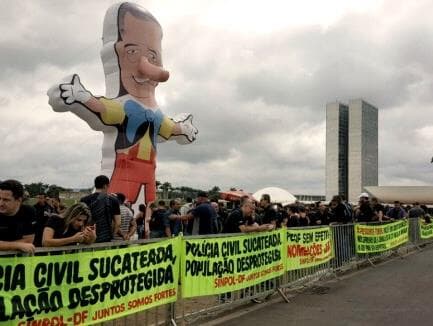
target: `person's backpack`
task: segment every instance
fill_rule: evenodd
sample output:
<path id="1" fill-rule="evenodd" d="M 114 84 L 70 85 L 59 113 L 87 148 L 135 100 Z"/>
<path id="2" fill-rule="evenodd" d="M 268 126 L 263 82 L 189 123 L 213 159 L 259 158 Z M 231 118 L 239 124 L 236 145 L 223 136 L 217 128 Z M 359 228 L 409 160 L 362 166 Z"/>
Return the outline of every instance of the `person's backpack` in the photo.
<path id="1" fill-rule="evenodd" d="M 108 195 L 104 193 L 100 193 L 95 200 L 90 203 L 89 208 L 91 212 L 90 224 L 96 224 L 96 242 L 107 242 L 111 241 L 113 236 L 112 225 L 111 203 L 110 199 Z"/>
<path id="2" fill-rule="evenodd" d="M 152 213 L 151 219 L 149 223 L 150 230 L 153 231 L 160 231 L 164 230 L 164 218 L 167 212 L 167 210 L 163 209 L 158 209 Z"/>

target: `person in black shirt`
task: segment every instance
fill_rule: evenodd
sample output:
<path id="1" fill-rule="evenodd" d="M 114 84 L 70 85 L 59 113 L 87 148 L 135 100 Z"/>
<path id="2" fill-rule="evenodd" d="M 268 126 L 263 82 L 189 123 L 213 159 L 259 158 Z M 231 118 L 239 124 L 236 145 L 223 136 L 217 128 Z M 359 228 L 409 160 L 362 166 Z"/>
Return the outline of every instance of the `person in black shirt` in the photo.
<path id="1" fill-rule="evenodd" d="M 289 207 L 288 205 L 287 212 L 288 216 L 286 226 L 289 227 L 297 227 L 300 225 L 299 220 L 299 210 L 297 206 L 295 205 L 290 205 Z"/>
<path id="2" fill-rule="evenodd" d="M 359 197 L 359 205 L 355 212 L 355 218 L 357 222 L 361 222 L 365 223 L 372 222 L 374 218 L 375 215 L 369 201 L 369 195 L 366 193 L 362 193 Z"/>
<path id="3" fill-rule="evenodd" d="M 268 224 L 272 223 L 272 224 L 276 225 L 278 220 L 277 211 L 272 207 L 271 203 L 271 199 L 269 194 L 263 194 L 261 197 L 260 201 L 260 205 L 263 210 L 261 221 L 261 224 Z"/>
<path id="4" fill-rule="evenodd" d="M 153 210 L 149 224 L 150 230 L 150 238 L 155 238 L 170 237 L 171 235 L 170 227 L 170 223 L 166 213 L 168 212 L 165 206 L 165 202 L 162 200 L 160 200 L 156 208 L 152 202 L 151 207 Z"/>
<path id="5" fill-rule="evenodd" d="M 35 213 L 32 207 L 22 204 L 24 189 L 21 183 L 15 180 L 7 180 L 0 183 L 0 250 L 17 250 L 29 253 L 34 253 L 35 249 L 33 244 L 34 236 L 34 229 Z"/>
<path id="6" fill-rule="evenodd" d="M 208 200 L 208 196 L 206 192 L 200 191 L 197 196 L 196 202 L 197 206 L 188 213 L 187 217 L 190 221 L 188 226 L 190 230 L 190 234 L 195 235 L 200 235 L 211 234 L 216 233 L 215 226 L 216 216 L 216 211 L 211 205 Z"/>
<path id="7" fill-rule="evenodd" d="M 241 203 L 240 208 L 236 209 L 231 212 L 227 218 L 223 229 L 223 233 L 244 233 L 265 231 L 274 229 L 274 225 L 269 223 L 265 224 L 259 225 L 255 222 L 253 217 L 255 206 L 251 199 L 244 199 Z"/>
<path id="8" fill-rule="evenodd" d="M 286 227 L 288 222 L 289 217 L 288 210 L 288 206 L 283 208 L 282 208 L 280 212 L 280 218 L 278 222 L 277 223 L 277 228 Z"/>
<path id="9" fill-rule="evenodd" d="M 219 216 L 222 223 L 222 225 L 224 225 L 226 218 L 227 220 L 228 214 L 223 202 L 219 202 L 218 205 L 218 216 Z"/>
<path id="10" fill-rule="evenodd" d="M 137 229 L 138 239 L 142 239 L 145 238 L 145 221 L 146 209 L 146 205 L 144 204 L 140 204 L 138 210 L 139 212 L 137 213 L 135 217 L 137 226 Z"/>
<path id="11" fill-rule="evenodd" d="M 402 204 L 398 201 L 394 201 L 394 207 L 390 208 L 387 212 L 386 215 L 392 220 L 397 220 L 405 218 L 407 214 L 406 212 L 401 205 Z"/>
<path id="12" fill-rule="evenodd" d="M 343 202 L 341 197 L 337 195 L 332 198 L 332 199 L 329 205 L 330 211 L 329 209 L 330 224 L 342 224 L 351 223 L 352 221 L 352 213 L 350 209 L 349 210 L 347 204 Z"/>
<path id="13" fill-rule="evenodd" d="M 385 209 L 383 205 L 379 203 L 378 199 L 375 197 L 374 196 L 371 200 L 371 207 L 373 211 L 374 215 L 373 220 L 381 222 L 385 220 L 388 220 L 389 218 L 385 216 Z"/>
<path id="14" fill-rule="evenodd" d="M 311 221 L 311 225 L 325 225 L 329 224 L 329 218 L 328 209 L 324 203 L 320 202 L 318 204 L 318 209 L 312 216 Z"/>
<path id="15" fill-rule="evenodd" d="M 177 236 L 180 232 L 183 232 L 183 223 L 181 213 L 180 214 L 181 200 L 179 199 L 173 199 L 175 200 L 171 200 L 170 199 L 169 208 L 166 213 L 165 219 L 168 219 L 169 223 L 169 237 L 173 235 Z"/>
<path id="16" fill-rule="evenodd" d="M 419 218 L 423 216 L 424 216 L 425 212 L 421 207 L 419 203 L 420 202 L 416 202 L 412 205 L 414 206 L 408 211 L 408 217 L 411 218 Z"/>
<path id="17" fill-rule="evenodd" d="M 109 187 L 110 181 L 107 176 L 101 175 L 94 179 L 95 192 L 87 196 L 83 197 L 80 201 L 86 204 L 90 209 L 92 216 L 92 220 L 96 225 L 96 233 L 97 237 L 96 242 L 109 242 L 117 235 L 122 236 L 120 229 L 121 222 L 120 207 L 118 200 L 107 193 Z M 101 213 L 101 205 L 104 204 L 103 208 L 103 213 Z M 101 214 L 105 216 L 97 216 Z"/>
<path id="18" fill-rule="evenodd" d="M 304 206 L 301 206 L 298 208 L 299 212 L 299 226 L 309 226 L 310 222 L 310 220 L 308 216 L 307 217 L 307 212 Z"/>
<path id="19" fill-rule="evenodd" d="M 37 203 L 33 207 L 35 208 L 36 212 L 35 236 L 34 243 L 35 246 L 38 247 L 42 246 L 42 236 L 44 228 L 49 218 L 54 212 L 53 208 L 47 203 L 46 199 L 47 199 L 45 194 L 41 192 L 37 196 Z"/>
<path id="20" fill-rule="evenodd" d="M 48 247 L 54 247 L 72 244 L 78 244 L 82 243 L 89 244 L 95 242 L 96 238 L 96 233 L 95 231 L 96 225 L 91 226 L 87 226 L 87 223 L 91 215 L 90 211 L 86 204 L 82 203 L 76 203 L 69 208 L 61 215 L 52 214 L 49 218 L 43 232 L 42 245 Z"/>

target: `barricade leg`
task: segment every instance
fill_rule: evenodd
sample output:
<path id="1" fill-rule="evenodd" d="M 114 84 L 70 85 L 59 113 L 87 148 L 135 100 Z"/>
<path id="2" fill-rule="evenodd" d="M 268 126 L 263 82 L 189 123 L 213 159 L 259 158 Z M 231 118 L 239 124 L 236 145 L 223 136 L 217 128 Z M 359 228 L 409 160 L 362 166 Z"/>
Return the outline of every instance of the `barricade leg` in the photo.
<path id="1" fill-rule="evenodd" d="M 177 326 L 176 321 L 175 303 L 171 303 L 167 305 L 166 323 L 166 325 Z"/>

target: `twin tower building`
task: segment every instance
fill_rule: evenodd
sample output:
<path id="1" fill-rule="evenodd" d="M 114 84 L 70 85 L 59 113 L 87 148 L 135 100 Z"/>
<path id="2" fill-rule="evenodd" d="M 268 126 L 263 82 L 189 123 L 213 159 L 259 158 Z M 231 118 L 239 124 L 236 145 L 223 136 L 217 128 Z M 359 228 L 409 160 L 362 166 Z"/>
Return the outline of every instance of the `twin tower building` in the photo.
<path id="1" fill-rule="evenodd" d="M 335 195 L 343 195 L 351 202 L 356 203 L 360 194 L 365 191 L 364 186 L 378 186 L 378 109 L 370 104 L 360 99 L 350 100 L 348 105 L 338 102 L 332 103 L 328 103 L 326 107 L 326 199 L 329 200 Z"/>

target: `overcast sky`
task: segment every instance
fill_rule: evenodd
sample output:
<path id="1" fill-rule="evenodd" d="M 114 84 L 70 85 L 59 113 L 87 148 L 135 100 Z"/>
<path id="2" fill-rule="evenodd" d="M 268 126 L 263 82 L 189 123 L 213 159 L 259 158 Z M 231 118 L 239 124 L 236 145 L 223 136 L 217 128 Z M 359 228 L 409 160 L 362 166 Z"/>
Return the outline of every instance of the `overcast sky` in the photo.
<path id="1" fill-rule="evenodd" d="M 155 0 L 137 2 L 152 12 L 164 28 L 163 55 L 164 65 L 171 73 L 170 79 L 157 87 L 157 98 L 163 112 L 171 116 L 181 112 L 191 112 L 199 132 L 196 143 L 182 146 L 174 142 L 159 144 L 158 152 L 157 180 L 174 185 L 208 189 L 216 185 L 225 190 L 233 186 L 252 192 L 267 186 L 280 186 L 294 193 L 325 194 L 325 107 L 327 102 L 362 98 L 379 108 L 379 185 L 432 185 L 433 124 L 433 1 L 347 1 L 287 1 L 198 1 Z M 53 112 L 48 104 L 47 89 L 67 75 L 78 72 L 84 85 L 96 95 L 105 95 L 104 77 L 100 56 L 103 17 L 107 8 L 116 1 L 2 0 L 0 4 L 0 134 L 1 140 L 0 179 L 15 178 L 26 183 L 40 181 L 70 187 L 89 187 L 100 170 L 102 136 L 73 114 Z"/>

